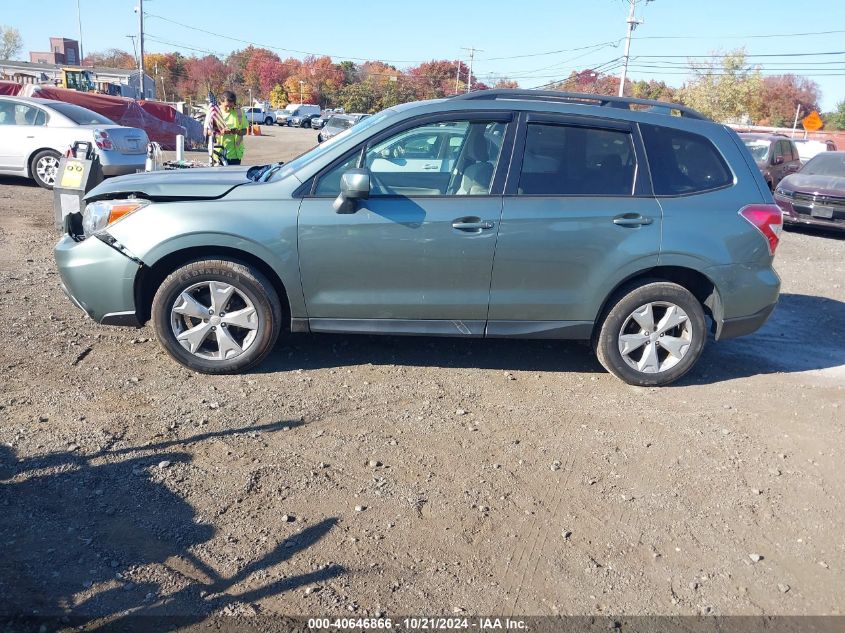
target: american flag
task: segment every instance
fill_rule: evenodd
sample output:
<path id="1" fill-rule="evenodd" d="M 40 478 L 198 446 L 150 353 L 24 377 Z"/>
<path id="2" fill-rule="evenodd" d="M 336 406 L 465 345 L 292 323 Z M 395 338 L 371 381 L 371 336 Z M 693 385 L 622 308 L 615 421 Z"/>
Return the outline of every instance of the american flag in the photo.
<path id="1" fill-rule="evenodd" d="M 209 91 L 208 96 L 208 106 L 204 124 L 204 129 L 205 133 L 208 137 L 208 151 L 210 161 L 213 154 L 216 134 L 226 128 L 225 124 L 216 99 L 213 93 Z"/>

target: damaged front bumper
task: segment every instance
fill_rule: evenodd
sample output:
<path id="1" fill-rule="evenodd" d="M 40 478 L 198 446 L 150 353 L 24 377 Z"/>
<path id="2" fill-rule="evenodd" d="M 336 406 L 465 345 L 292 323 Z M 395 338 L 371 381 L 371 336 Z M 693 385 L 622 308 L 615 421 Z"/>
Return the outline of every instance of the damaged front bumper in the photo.
<path id="1" fill-rule="evenodd" d="M 91 318 L 103 324 L 141 327 L 137 314 L 134 292 L 136 275 L 142 263 L 107 234 L 100 234 L 81 241 L 65 234 L 55 246 L 54 253 L 63 291 L 73 302 Z"/>

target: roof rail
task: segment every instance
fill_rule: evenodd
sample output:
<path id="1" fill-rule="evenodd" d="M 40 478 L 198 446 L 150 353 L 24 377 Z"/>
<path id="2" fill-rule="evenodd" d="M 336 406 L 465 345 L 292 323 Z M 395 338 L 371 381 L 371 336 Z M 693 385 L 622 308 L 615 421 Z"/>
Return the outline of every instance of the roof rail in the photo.
<path id="1" fill-rule="evenodd" d="M 695 110 L 679 104 L 636 98 L 541 90 L 515 89 L 491 89 L 471 92 L 452 97 L 453 100 L 520 100 L 549 101 L 621 108 L 630 110 L 632 105 L 650 106 L 651 111 L 662 114 L 671 114 L 673 110 L 678 112 L 681 116 L 694 119 L 708 119 Z"/>

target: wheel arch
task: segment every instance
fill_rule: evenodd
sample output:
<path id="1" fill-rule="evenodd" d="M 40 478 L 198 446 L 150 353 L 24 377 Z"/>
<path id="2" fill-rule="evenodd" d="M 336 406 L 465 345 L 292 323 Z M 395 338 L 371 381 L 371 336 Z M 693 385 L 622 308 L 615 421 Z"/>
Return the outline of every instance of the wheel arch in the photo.
<path id="1" fill-rule="evenodd" d="M 618 296 L 625 293 L 647 281 L 666 281 L 678 284 L 692 293 L 701 304 L 706 314 L 711 320 L 711 330 L 715 332 L 716 325 L 723 320 L 723 310 L 720 295 L 715 283 L 707 276 L 697 270 L 681 266 L 657 266 L 636 272 L 621 281 L 608 293 L 599 310 L 593 328 L 593 341 L 597 335 L 605 318 Z"/>
<path id="2" fill-rule="evenodd" d="M 272 267 L 259 257 L 246 251 L 226 246 L 207 245 L 190 247 L 174 251 L 162 257 L 150 266 L 143 265 L 136 276 L 134 290 L 136 313 L 139 322 L 144 325 L 150 318 L 153 299 L 157 290 L 168 275 L 178 268 L 190 262 L 200 259 L 229 259 L 253 267 L 269 280 L 279 297 L 284 312 L 282 321 L 289 324 L 291 313 L 290 299 L 287 288 L 278 274 Z"/>

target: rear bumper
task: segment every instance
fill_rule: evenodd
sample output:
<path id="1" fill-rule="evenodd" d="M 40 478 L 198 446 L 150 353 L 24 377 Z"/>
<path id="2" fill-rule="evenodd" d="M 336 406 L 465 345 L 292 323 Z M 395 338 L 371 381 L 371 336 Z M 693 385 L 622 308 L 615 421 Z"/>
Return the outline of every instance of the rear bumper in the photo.
<path id="1" fill-rule="evenodd" d="M 64 235 L 54 248 L 54 254 L 61 279 L 61 288 L 72 302 L 91 318 L 103 324 L 139 326 L 134 297 L 134 284 L 139 265 L 120 252 L 95 237 L 80 242 L 74 241 L 69 235 Z"/>
<path id="2" fill-rule="evenodd" d="M 99 155 L 103 173 L 106 176 L 114 176 L 130 174 L 145 170 L 146 154 L 135 154 L 125 155 L 115 151 L 101 151 Z"/>
<path id="3" fill-rule="evenodd" d="M 752 333 L 759 329 L 767 320 L 775 308 L 776 304 L 772 304 L 749 316 L 727 319 L 718 324 L 715 336 L 716 340 L 721 340 L 739 337 Z"/>
<path id="4" fill-rule="evenodd" d="M 780 289 L 780 279 L 772 267 L 770 260 L 756 263 L 740 264 L 712 267 L 703 271 L 714 283 L 718 291 L 718 300 L 711 308 L 714 319 L 714 332 L 716 340 L 732 338 L 752 333 L 765 323 L 778 301 Z"/>

